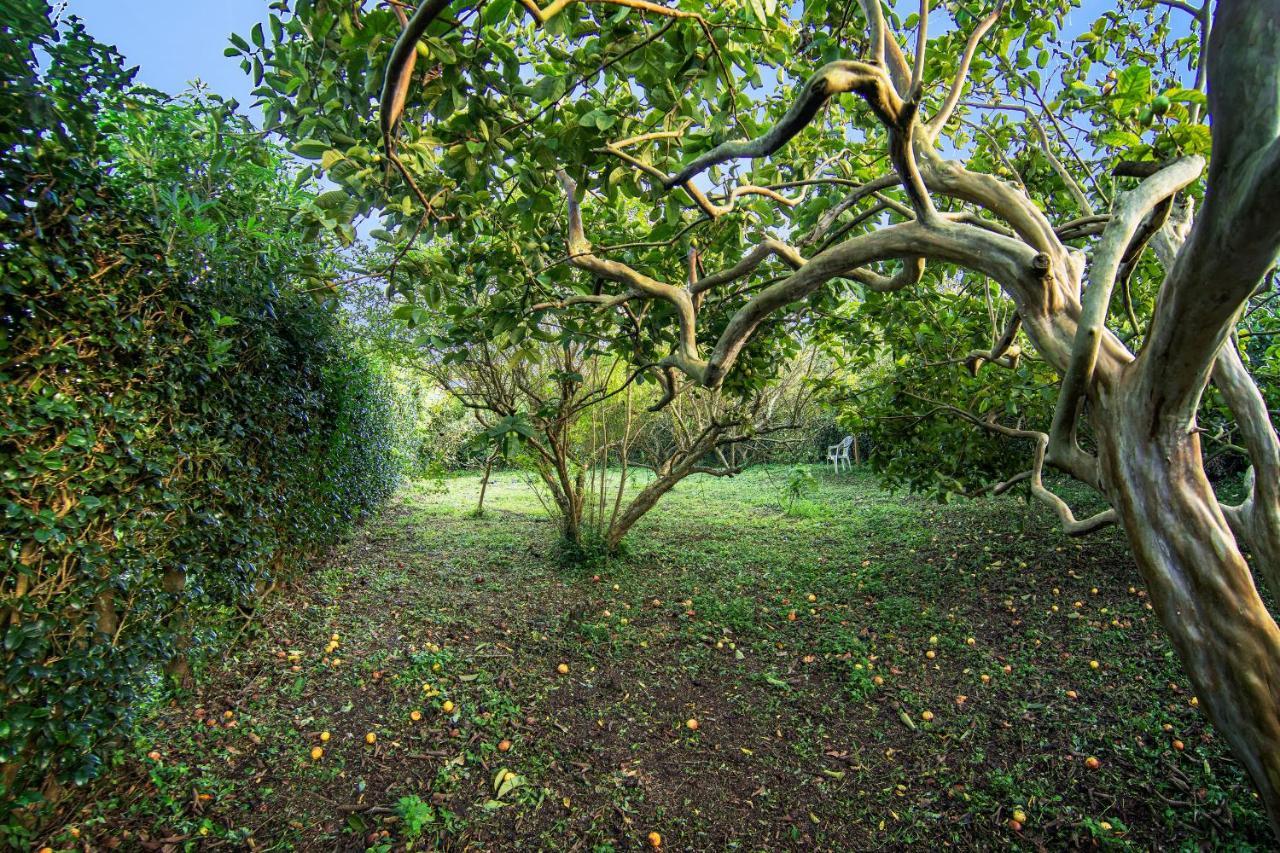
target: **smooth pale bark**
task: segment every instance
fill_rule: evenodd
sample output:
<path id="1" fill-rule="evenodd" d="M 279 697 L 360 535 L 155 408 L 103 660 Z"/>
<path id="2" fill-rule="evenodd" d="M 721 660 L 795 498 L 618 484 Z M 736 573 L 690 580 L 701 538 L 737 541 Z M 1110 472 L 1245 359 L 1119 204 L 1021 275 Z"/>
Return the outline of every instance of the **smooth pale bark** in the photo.
<path id="1" fill-rule="evenodd" d="M 1153 436 L 1145 429 L 1154 400 L 1122 391 L 1097 414 L 1101 467 L 1155 610 L 1195 687 L 1201 707 L 1226 739 L 1256 785 L 1275 829 L 1280 835 L 1280 630 L 1262 602 L 1246 564 L 1204 473 L 1198 433 L 1186 431 L 1175 419 L 1156 418 L 1164 427 Z"/>
<path id="2" fill-rule="evenodd" d="M 1237 421 L 1244 445 L 1253 464 L 1248 477 L 1249 493 L 1241 504 L 1223 509 L 1237 539 L 1252 552 L 1254 564 L 1267 583 L 1275 600 L 1280 603 L 1280 442 L 1272 425 L 1265 401 L 1242 361 L 1233 341 L 1228 341 L 1214 365 L 1213 380 Z"/>

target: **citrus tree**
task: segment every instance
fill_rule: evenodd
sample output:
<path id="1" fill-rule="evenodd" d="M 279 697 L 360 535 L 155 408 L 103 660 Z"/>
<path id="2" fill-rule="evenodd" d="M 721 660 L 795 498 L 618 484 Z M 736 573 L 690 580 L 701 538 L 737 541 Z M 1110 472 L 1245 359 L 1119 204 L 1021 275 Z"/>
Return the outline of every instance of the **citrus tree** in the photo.
<path id="1" fill-rule="evenodd" d="M 351 239 L 353 219 L 378 211 L 394 256 L 381 272 L 402 298 L 446 301 L 464 279 L 493 294 L 483 310 L 465 304 L 496 334 L 518 339 L 554 313 L 562 335 L 601 335 L 628 358 L 707 387 L 742 388 L 769 381 L 769 366 L 793 353 L 817 319 L 852 313 L 872 293 L 907 305 L 968 277 L 997 286 L 992 316 L 1006 318 L 961 371 L 1015 369 L 1033 354 L 1054 385 L 1042 420 L 1019 402 L 975 412 L 943 399 L 933 409 L 1027 447 L 1025 464 L 1009 478 L 1026 484 L 1074 536 L 1122 524 L 1156 609 L 1207 711 L 1235 749 L 1280 829 L 1280 631 L 1257 592 L 1245 551 L 1274 591 L 1280 591 L 1280 446 L 1260 392 L 1230 337 L 1249 301 L 1266 283 L 1280 244 L 1280 220 L 1272 214 L 1280 186 L 1280 1 L 1115 0 L 1091 24 L 1071 0 L 925 0 L 900 11 L 877 0 L 829 0 L 660 3 L 655 0 L 425 0 L 416 6 L 300 0 L 230 47 L 256 77 L 268 121 L 335 183 L 314 226 Z M 1236 425 L 1255 472 L 1243 504 L 1220 505 L 1206 476 L 1196 414 L 1211 380 Z M 1083 519 L 1044 483 L 1046 465 L 1096 489 L 1110 507 Z M 422 279 L 403 263 L 425 240 L 453 246 L 455 263 Z M 921 336 L 950 334 L 946 313 L 920 311 L 913 319 Z"/>

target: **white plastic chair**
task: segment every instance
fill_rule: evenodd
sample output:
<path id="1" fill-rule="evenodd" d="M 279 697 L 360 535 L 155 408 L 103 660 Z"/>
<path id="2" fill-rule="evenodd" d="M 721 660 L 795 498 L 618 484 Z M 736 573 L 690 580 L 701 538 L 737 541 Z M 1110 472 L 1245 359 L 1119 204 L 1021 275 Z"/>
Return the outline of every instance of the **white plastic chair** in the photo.
<path id="1" fill-rule="evenodd" d="M 827 460 L 832 463 L 836 473 L 838 474 L 840 470 L 840 462 L 844 461 L 848 470 L 852 470 L 852 462 L 850 456 L 850 450 L 854 440 L 853 436 L 849 435 L 836 444 L 827 447 Z"/>

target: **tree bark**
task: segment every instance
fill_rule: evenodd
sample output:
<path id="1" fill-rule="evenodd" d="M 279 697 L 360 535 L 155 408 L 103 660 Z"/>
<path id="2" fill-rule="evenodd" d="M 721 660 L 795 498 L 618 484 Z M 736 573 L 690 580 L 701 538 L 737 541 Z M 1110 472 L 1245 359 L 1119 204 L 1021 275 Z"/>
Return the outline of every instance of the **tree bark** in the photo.
<path id="1" fill-rule="evenodd" d="M 1230 744 L 1256 786 L 1276 832 L 1280 836 L 1280 631 L 1262 602 L 1249 569 L 1204 473 L 1198 435 L 1177 418 L 1152 416 L 1150 399 L 1123 389 L 1097 413 L 1101 468 L 1150 596 L 1153 609 L 1167 631 L 1207 715 Z M 1146 427 L 1154 423 L 1160 426 L 1154 433 Z"/>
<path id="2" fill-rule="evenodd" d="M 476 515 L 482 514 L 483 512 L 485 498 L 490 478 L 492 465 L 495 458 L 495 454 L 491 453 L 486 458 L 484 473 L 481 484 L 480 493 L 476 510 Z"/>
<path id="3" fill-rule="evenodd" d="M 627 506 L 606 533 L 606 547 L 610 552 L 615 551 L 634 524 L 656 505 L 659 500 L 676 485 L 688 476 L 697 467 L 699 460 L 714 448 L 724 430 L 717 428 L 708 428 L 676 463 L 662 470 L 655 470 L 655 477 Z"/>

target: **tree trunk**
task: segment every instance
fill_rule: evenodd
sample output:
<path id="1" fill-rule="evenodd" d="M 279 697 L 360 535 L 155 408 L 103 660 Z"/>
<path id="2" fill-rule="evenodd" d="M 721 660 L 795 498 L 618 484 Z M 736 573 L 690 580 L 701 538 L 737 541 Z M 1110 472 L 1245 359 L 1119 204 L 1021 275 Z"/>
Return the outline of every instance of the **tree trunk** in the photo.
<path id="1" fill-rule="evenodd" d="M 175 599 L 175 609 L 168 619 L 168 626 L 175 638 L 173 652 L 164 666 L 164 672 L 171 684 L 187 690 L 192 684 L 192 676 L 187 652 L 190 642 L 190 635 L 187 629 L 186 612 L 181 600 L 186 584 L 186 572 L 179 568 L 169 568 L 164 573 L 162 579 L 162 588 Z"/>
<path id="2" fill-rule="evenodd" d="M 707 429 L 695 444 L 687 449 L 675 464 L 664 469 L 655 469 L 655 478 L 627 506 L 606 533 L 606 547 L 610 552 L 615 551 L 633 525 L 658 503 L 660 499 L 676 485 L 692 473 L 704 455 L 712 450 L 723 433 L 723 428 Z"/>
<path id="3" fill-rule="evenodd" d="M 1261 600 L 1251 574 L 1204 473 L 1198 436 L 1182 419 L 1153 417 L 1142 395 L 1123 389 L 1098 415 L 1100 462 L 1156 614 L 1166 629 L 1197 692 L 1200 706 L 1228 742 L 1256 785 L 1275 830 L 1280 834 L 1280 631 Z"/>
<path id="4" fill-rule="evenodd" d="M 634 524 L 656 505 L 666 493 L 685 477 L 685 473 L 668 473 L 655 477 L 626 507 L 610 526 L 606 536 L 606 547 L 611 552 L 615 551 Z"/>
<path id="5" fill-rule="evenodd" d="M 477 516 L 482 515 L 487 488 L 489 483 L 492 465 L 495 457 L 491 452 L 486 459 L 484 473 L 482 480 L 478 503 L 475 512 Z"/>

